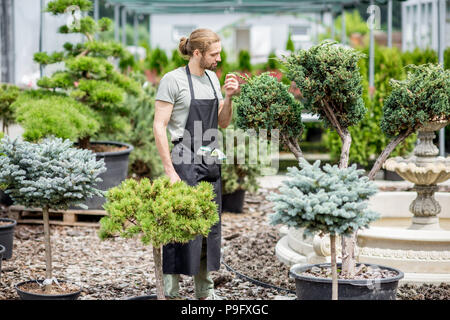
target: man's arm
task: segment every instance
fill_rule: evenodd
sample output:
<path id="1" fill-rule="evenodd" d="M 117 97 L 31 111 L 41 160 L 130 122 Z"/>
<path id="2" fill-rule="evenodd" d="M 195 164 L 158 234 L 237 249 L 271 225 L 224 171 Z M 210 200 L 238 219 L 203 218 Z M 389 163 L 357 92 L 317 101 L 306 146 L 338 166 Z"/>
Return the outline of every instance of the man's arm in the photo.
<path id="1" fill-rule="evenodd" d="M 225 129 L 230 123 L 232 119 L 232 96 L 239 93 L 239 83 L 236 75 L 232 74 L 227 74 L 225 80 L 224 88 L 226 92 L 225 99 L 221 101 L 219 107 L 218 122 L 219 126 Z"/>
<path id="2" fill-rule="evenodd" d="M 163 165 L 166 175 L 171 179 L 169 180 L 173 183 L 181 180 L 174 168 L 172 162 L 170 154 L 169 146 L 166 129 L 172 113 L 173 108 L 173 104 L 164 101 L 156 100 L 155 103 L 155 113 L 153 127 L 154 134 L 157 148 L 160 156 L 162 160 Z"/>
<path id="3" fill-rule="evenodd" d="M 226 96 L 224 100 L 220 101 L 218 119 L 218 123 L 220 127 L 225 129 L 230 124 L 232 117 L 232 98 L 228 96 Z"/>

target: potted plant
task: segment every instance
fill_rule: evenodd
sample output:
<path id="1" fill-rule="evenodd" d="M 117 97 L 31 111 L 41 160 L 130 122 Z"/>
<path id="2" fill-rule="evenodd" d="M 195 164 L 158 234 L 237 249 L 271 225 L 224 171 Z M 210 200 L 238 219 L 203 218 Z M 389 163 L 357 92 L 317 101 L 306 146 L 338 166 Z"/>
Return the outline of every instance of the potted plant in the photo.
<path id="1" fill-rule="evenodd" d="M 142 242 L 146 245 L 151 244 L 153 248 L 153 254 L 155 269 L 157 299 L 165 299 L 164 290 L 162 264 L 162 246 L 171 242 L 185 243 L 200 235 L 207 236 L 212 226 L 219 221 L 216 203 L 212 201 L 215 197 L 211 183 L 203 181 L 194 186 L 189 186 L 183 180 L 172 184 L 167 176 L 163 176 L 151 182 L 148 178 L 144 178 L 139 181 L 132 179 L 127 179 L 118 186 L 107 191 L 107 201 L 104 206 L 108 214 L 100 220 L 101 226 L 99 233 L 99 238 L 104 239 L 118 235 L 125 238 L 140 236 Z"/>
<path id="2" fill-rule="evenodd" d="M 288 77 L 295 82 L 300 89 L 305 100 L 305 108 L 310 112 L 319 115 L 326 125 L 332 127 L 337 131 L 342 143 L 339 168 L 344 169 L 348 167 L 348 161 L 351 138 L 349 127 L 356 124 L 364 117 L 365 109 L 361 97 L 361 76 L 358 69 L 358 60 L 363 56 L 355 50 L 329 41 L 325 41 L 307 50 L 300 50 L 297 54 L 289 56 L 285 63 Z M 383 163 L 395 147 L 426 122 L 436 118 L 448 117 L 449 106 L 448 97 L 448 85 L 449 77 L 440 66 L 416 67 L 415 72 L 409 75 L 410 80 L 400 84 L 400 88 L 394 90 L 383 107 L 384 117 L 382 123 L 382 130 L 392 138 L 377 159 L 368 177 L 372 180 Z M 350 279 L 354 278 L 358 270 L 356 264 L 355 253 L 357 224 L 352 235 L 342 238 L 342 267 L 341 276 Z M 300 147 L 294 143 L 300 136 L 297 132 L 289 139 L 282 139 L 298 159 L 302 158 L 302 153 Z M 240 118 L 240 123 L 254 126 L 259 124 L 249 122 L 242 119 L 249 109 L 256 109 L 259 105 L 246 100 L 242 97 L 243 104 L 242 109 L 245 113 L 237 111 Z M 254 85 L 253 91 L 259 92 L 260 96 L 274 95 L 273 90 L 269 90 L 263 85 Z M 260 118 L 268 119 L 258 125 L 264 126 L 273 119 L 260 113 Z M 430 105 L 429 101 L 436 101 Z M 283 117 L 283 113 L 276 116 Z"/>
<path id="3" fill-rule="evenodd" d="M 88 150 L 73 148 L 71 141 L 53 137 L 45 139 L 40 143 L 36 144 L 15 140 L 5 137 L 0 143 L 0 151 L 3 155 L 0 159 L 0 183 L 6 186 L 6 193 L 10 195 L 15 203 L 29 207 L 35 207 L 42 208 L 43 216 L 46 269 L 45 280 L 41 283 L 37 280 L 26 281 L 16 285 L 16 289 L 21 299 L 76 299 L 80 293 L 80 289 L 63 281 L 59 281 L 53 277 L 49 215 L 49 209 L 67 209 L 70 204 L 84 206 L 81 202 L 87 197 L 103 194 L 93 186 L 100 180 L 99 175 L 106 170 L 103 160 L 96 161 L 95 154 Z"/>
<path id="4" fill-rule="evenodd" d="M 283 224 L 290 227 L 303 228 L 305 236 L 319 233 L 320 236 L 329 235 L 330 239 L 331 264 L 312 265 L 295 265 L 291 268 L 290 275 L 295 278 L 298 299 L 303 300 L 332 299 L 337 300 L 339 291 L 339 296 L 345 299 L 372 299 L 381 300 L 388 299 L 395 300 L 398 281 L 403 277 L 403 273 L 397 269 L 372 265 L 358 264 L 356 274 L 351 278 L 339 279 L 339 289 L 337 285 L 338 279 L 336 237 L 342 235 L 350 235 L 356 230 L 366 227 L 378 218 L 378 214 L 367 209 L 369 197 L 377 192 L 377 186 L 367 177 L 362 177 L 364 170 L 357 170 L 356 164 L 346 168 L 341 168 L 327 164 L 321 168 L 318 160 L 312 165 L 300 158 L 301 171 L 296 167 L 289 167 L 287 175 L 293 179 L 284 181 L 279 194 L 273 194 L 268 198 L 275 203 L 274 209 L 276 213 L 270 216 L 272 224 Z"/>
<path id="5" fill-rule="evenodd" d="M 242 214 L 246 191 L 252 192 L 256 192 L 260 186 L 256 178 L 261 174 L 261 170 L 259 161 L 255 161 L 251 162 L 249 158 L 250 146 L 257 149 L 257 145 L 252 144 L 251 137 L 238 130 L 234 131 L 235 125 L 231 124 L 226 130 L 220 129 L 225 138 L 224 141 L 227 148 L 227 153 L 230 153 L 228 147 L 232 148 L 233 159 L 227 159 L 227 162 L 223 162 L 221 166 L 222 196 L 222 210 L 227 212 L 238 213 Z M 233 144 L 228 145 L 226 132 L 232 133 Z M 240 140 L 241 137 L 244 141 Z"/>
<path id="6" fill-rule="evenodd" d="M 108 59 L 126 59 L 130 55 L 119 43 L 94 40 L 96 33 L 106 31 L 112 26 L 111 19 L 103 18 L 97 22 L 89 16 L 85 16 L 70 25 L 63 25 L 59 30 L 60 34 L 77 33 L 85 36 L 85 42 L 76 44 L 64 43 L 64 51 L 51 53 L 39 52 L 34 55 L 34 60 L 42 66 L 64 62 L 64 69 L 56 71 L 50 76 L 45 76 L 36 82 L 41 89 L 36 96 L 27 92 L 14 103 L 18 122 L 25 130 L 25 137 L 35 141 L 52 134 L 60 137 L 74 139 L 80 148 L 93 150 L 99 159 L 104 159 L 107 169 L 98 188 L 104 191 L 117 185 L 127 177 L 129 155 L 133 148 L 131 145 L 113 141 L 102 141 L 103 137 L 125 130 L 130 124 L 127 117 L 129 112 L 126 102 L 127 95 L 138 96 L 142 94 L 142 89 L 139 83 L 115 70 L 113 64 Z M 93 7 L 90 0 L 54 0 L 47 4 L 46 11 L 56 15 L 62 15 L 71 7 L 76 7 L 82 12 L 88 12 Z M 89 209 L 100 209 L 104 201 L 104 197 L 93 197 L 87 204 Z M 43 105 L 51 106 L 55 99 L 59 102 L 50 108 L 44 108 Z M 70 132 L 64 128 L 63 124 L 69 123 Z M 76 123 L 71 123 L 70 118 L 77 118 Z M 100 141 L 91 141 L 94 137 Z M 31 117 L 32 113 L 39 118 Z"/>

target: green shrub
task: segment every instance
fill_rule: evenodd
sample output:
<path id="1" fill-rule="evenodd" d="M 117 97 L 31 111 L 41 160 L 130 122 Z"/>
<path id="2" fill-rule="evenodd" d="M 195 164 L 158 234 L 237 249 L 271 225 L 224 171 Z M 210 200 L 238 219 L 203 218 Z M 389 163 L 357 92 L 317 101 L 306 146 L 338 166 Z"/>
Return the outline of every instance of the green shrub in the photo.
<path id="1" fill-rule="evenodd" d="M 14 121 L 14 111 L 12 105 L 16 100 L 20 94 L 20 90 L 17 86 L 8 84 L 0 84 L 0 118 L 2 122 L 2 132 L 7 132 L 8 128 Z"/>
<path id="2" fill-rule="evenodd" d="M 289 31 L 288 38 L 286 44 L 285 50 L 286 49 L 288 51 L 293 52 L 295 51 L 295 47 L 294 42 L 293 42 L 291 37 L 291 33 Z"/>
<path id="3" fill-rule="evenodd" d="M 250 72 L 252 71 L 251 58 L 249 52 L 245 50 L 241 50 L 239 53 L 238 58 L 238 66 L 239 70 L 244 71 Z"/>
<path id="4" fill-rule="evenodd" d="M 88 41 L 74 45 L 68 42 L 64 46 L 64 51 L 50 54 L 43 52 L 35 53 L 35 61 L 43 65 L 64 62 L 66 67 L 64 70 L 55 72 L 49 77 L 44 77 L 37 82 L 38 86 L 45 89 L 56 96 L 61 105 L 52 109 L 51 115 L 44 109 L 43 105 L 48 105 L 53 100 L 47 100 L 34 104 L 32 99 L 27 101 L 28 94 L 14 104 L 17 109 L 27 113 L 27 115 L 21 116 L 19 123 L 31 133 L 26 135 L 31 138 L 43 137 L 54 134 L 77 139 L 82 148 L 88 148 L 91 137 L 108 133 L 126 130 L 128 111 L 127 106 L 124 104 L 128 95 L 140 96 L 141 92 L 139 84 L 116 71 L 111 63 L 106 60 L 110 58 L 126 59 L 129 54 L 119 43 L 95 41 L 95 33 L 107 31 L 111 26 L 111 21 L 105 17 L 96 23 L 91 17 L 85 17 L 81 19 L 80 27 L 69 30 L 63 27 L 60 32 L 82 33 Z M 66 8 L 72 5 L 78 5 L 82 11 L 87 11 L 91 6 L 91 2 L 86 0 L 55 0 L 48 3 L 46 10 L 55 14 L 62 14 Z M 81 107 L 74 100 L 88 107 L 92 112 L 82 111 L 80 116 L 86 117 L 84 126 L 79 123 L 84 120 L 72 114 L 80 111 Z M 65 131 L 62 124 L 55 128 L 51 128 L 57 119 L 64 121 L 76 121 Z M 44 123 L 37 121 L 29 114 L 34 114 L 40 118 Z"/>
<path id="5" fill-rule="evenodd" d="M 154 48 L 156 49 L 151 50 L 147 56 L 146 60 L 148 69 L 156 71 L 158 75 L 162 74 L 163 70 L 168 66 L 169 62 L 168 58 L 164 50 L 163 50 L 159 48 Z"/>
<path id="6" fill-rule="evenodd" d="M 182 181 L 171 184 L 169 178 L 165 176 L 155 180 L 152 184 L 149 179 L 143 178 L 139 182 L 129 178 L 117 187 L 110 189 L 107 193 L 107 201 L 104 207 L 108 215 L 100 220 L 101 226 L 99 233 L 100 238 L 104 239 L 118 235 L 125 238 L 140 236 L 142 242 L 147 245 L 151 244 L 153 248 L 158 299 L 164 299 L 164 287 L 162 278 L 161 247 L 166 244 L 174 242 L 179 243 L 184 243 L 193 239 L 198 235 L 207 236 L 211 227 L 219 221 L 217 205 L 213 200 L 215 196 L 212 185 L 208 182 L 203 181 L 193 188 Z"/>

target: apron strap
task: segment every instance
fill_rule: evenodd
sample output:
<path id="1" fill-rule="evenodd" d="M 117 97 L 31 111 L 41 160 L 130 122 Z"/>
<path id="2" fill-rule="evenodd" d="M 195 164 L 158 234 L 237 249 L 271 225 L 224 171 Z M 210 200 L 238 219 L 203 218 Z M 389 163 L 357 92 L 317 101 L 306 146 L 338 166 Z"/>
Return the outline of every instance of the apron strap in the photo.
<path id="1" fill-rule="evenodd" d="M 195 99 L 193 85 L 190 70 L 188 65 L 186 65 L 186 71 L 188 79 L 190 91 L 191 97 L 191 99 Z M 219 100 L 218 99 L 217 94 L 213 84 L 209 76 L 205 70 L 206 77 L 207 76 L 211 86 L 212 87 L 215 99 Z"/>

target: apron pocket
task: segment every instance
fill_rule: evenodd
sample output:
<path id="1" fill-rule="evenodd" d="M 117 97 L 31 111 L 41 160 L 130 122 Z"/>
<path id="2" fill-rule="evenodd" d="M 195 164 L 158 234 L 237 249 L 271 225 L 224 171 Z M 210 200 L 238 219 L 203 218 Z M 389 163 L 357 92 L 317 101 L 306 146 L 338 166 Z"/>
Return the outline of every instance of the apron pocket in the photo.
<path id="1" fill-rule="evenodd" d="M 197 181 L 204 181 L 213 182 L 220 178 L 221 174 L 220 173 L 220 164 L 219 164 L 214 161 L 217 161 L 217 157 L 204 156 L 203 158 L 209 158 L 208 163 L 206 163 L 202 158 L 202 163 L 200 164 L 196 164 L 195 166 L 195 170 Z"/>

